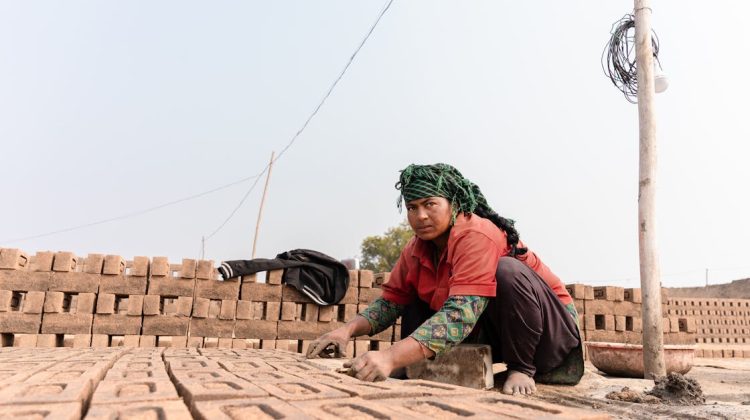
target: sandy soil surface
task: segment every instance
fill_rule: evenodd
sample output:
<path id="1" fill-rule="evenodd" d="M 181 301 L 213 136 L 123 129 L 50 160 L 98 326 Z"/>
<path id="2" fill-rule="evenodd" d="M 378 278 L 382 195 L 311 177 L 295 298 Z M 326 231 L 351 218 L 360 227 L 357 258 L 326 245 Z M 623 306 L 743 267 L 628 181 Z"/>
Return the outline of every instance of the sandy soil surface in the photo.
<path id="1" fill-rule="evenodd" d="M 576 386 L 559 386 L 539 385 L 537 394 L 530 398 L 574 407 L 591 408 L 609 413 L 613 418 L 620 419 L 636 418 L 640 419 L 669 418 L 694 419 L 750 419 L 750 359 L 712 359 L 696 358 L 694 367 L 685 376 L 698 380 L 707 402 L 703 405 L 695 406 L 677 406 L 661 404 L 643 404 L 609 400 L 604 397 L 610 392 L 619 391 L 625 386 L 636 392 L 642 392 L 652 389 L 654 385 L 653 381 L 641 379 L 621 378 L 610 377 L 600 372 L 587 361 L 584 379 Z"/>

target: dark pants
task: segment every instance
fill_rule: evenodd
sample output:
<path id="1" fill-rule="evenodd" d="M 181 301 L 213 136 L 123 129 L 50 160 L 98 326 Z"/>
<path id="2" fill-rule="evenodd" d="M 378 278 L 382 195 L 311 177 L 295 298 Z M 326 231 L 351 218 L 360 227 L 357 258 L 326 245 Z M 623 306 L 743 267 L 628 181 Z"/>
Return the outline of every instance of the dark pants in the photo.
<path id="1" fill-rule="evenodd" d="M 497 296 L 491 299 L 472 335 L 476 335 L 478 328 L 481 341 L 492 346 L 493 363 L 505 362 L 509 369 L 522 372 L 531 376 L 545 374 L 563 366 L 572 361 L 578 366 L 579 357 L 581 374 L 583 369 L 580 336 L 575 320 L 548 285 L 529 267 L 512 257 L 501 257 L 496 273 L 497 287 Z M 425 302 L 418 300 L 406 307 L 402 317 L 401 338 L 405 338 L 436 312 Z"/>

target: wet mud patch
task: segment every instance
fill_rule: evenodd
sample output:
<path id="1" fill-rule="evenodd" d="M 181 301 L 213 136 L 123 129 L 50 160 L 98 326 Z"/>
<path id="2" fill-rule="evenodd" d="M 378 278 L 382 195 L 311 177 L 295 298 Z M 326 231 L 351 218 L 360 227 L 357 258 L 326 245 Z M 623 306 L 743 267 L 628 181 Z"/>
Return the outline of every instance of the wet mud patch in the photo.
<path id="1" fill-rule="evenodd" d="M 611 400 L 620 401 L 631 402 L 635 403 L 658 404 L 662 403 L 661 399 L 655 396 L 646 394 L 641 392 L 634 391 L 627 387 L 623 387 L 621 391 L 613 391 L 608 394 L 604 397 Z"/>
<path id="2" fill-rule="evenodd" d="M 667 377 L 657 378 L 653 389 L 647 392 L 647 394 L 657 397 L 662 400 L 663 403 L 673 405 L 704 405 L 705 399 L 700 385 L 695 379 L 686 377 L 678 373 L 669 373 Z"/>
<path id="3" fill-rule="evenodd" d="M 620 391 L 614 391 L 609 393 L 604 397 L 611 400 L 649 404 L 680 405 L 680 406 L 691 405 L 704 405 L 705 399 L 700 385 L 695 379 L 686 377 L 678 373 L 670 373 L 665 377 L 657 378 L 653 389 L 644 393 L 631 390 L 627 387 L 623 387 Z"/>

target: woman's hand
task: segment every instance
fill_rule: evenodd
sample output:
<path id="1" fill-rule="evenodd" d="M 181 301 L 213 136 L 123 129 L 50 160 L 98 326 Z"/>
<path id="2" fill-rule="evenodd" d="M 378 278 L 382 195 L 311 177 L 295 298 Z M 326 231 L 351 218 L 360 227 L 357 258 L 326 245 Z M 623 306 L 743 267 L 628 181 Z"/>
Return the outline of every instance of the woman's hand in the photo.
<path id="1" fill-rule="evenodd" d="M 346 348 L 351 336 L 348 328 L 344 326 L 323 335 L 311 343 L 307 351 L 306 356 L 308 359 L 317 357 L 326 358 L 340 358 L 347 357 Z"/>
<path id="2" fill-rule="evenodd" d="M 351 369 L 351 374 L 360 380 L 369 382 L 382 381 L 388 378 L 391 373 L 395 368 L 391 352 L 389 351 L 369 351 L 353 360 L 344 363 L 343 367 Z"/>

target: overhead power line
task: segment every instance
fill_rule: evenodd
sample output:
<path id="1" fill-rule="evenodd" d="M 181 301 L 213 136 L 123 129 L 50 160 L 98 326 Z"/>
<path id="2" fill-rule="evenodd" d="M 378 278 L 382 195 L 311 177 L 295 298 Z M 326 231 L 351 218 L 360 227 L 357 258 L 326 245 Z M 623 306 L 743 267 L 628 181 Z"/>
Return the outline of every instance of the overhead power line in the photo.
<path id="1" fill-rule="evenodd" d="M 4 244 L 18 242 L 45 237 L 53 235 L 72 231 L 112 222 L 141 215 L 155 211 L 160 209 L 178 204 L 205 196 L 219 191 L 248 181 L 254 179 L 258 179 L 264 173 L 259 174 L 237 180 L 212 189 L 154 206 L 144 209 L 88 223 L 73 226 L 48 232 L 29 236 L 16 238 L 0 241 L 0 244 Z"/>
<path id="2" fill-rule="evenodd" d="M 359 52 L 365 44 L 373 32 L 384 15 L 392 5 L 393 0 L 389 0 L 385 5 L 371 27 L 350 57 L 346 64 L 331 85 L 321 100 L 311 113 L 297 132 L 293 136 L 286 146 L 281 151 L 277 157 L 267 164 L 259 176 L 264 174 L 269 168 L 271 164 L 279 160 L 294 143 L 307 127 L 313 118 L 314 118 L 330 96 L 337 85 L 351 65 Z M 257 185 L 259 177 L 251 186 L 239 202 L 233 209 L 227 218 L 210 234 L 204 238 L 208 240 L 218 233 L 233 217 Z"/>
<path id="3" fill-rule="evenodd" d="M 34 235 L 3 240 L 0 244 L 6 244 L 40 238 L 73 231 L 134 217 L 202 197 L 251 180 L 255 180 L 238 203 L 220 225 L 202 240 L 204 241 L 210 239 L 220 231 L 234 216 L 257 185 L 259 179 L 269 168 L 270 162 L 258 174 L 240 179 L 209 190 L 171 201 L 140 210 L 108 218 Z M 382 9 L 374 23 L 353 53 L 344 67 L 313 111 L 279 154 L 272 162 L 279 160 L 303 132 L 322 107 L 350 66 L 357 55 L 371 35 L 384 15 L 391 6 L 394 0 L 389 0 Z"/>

